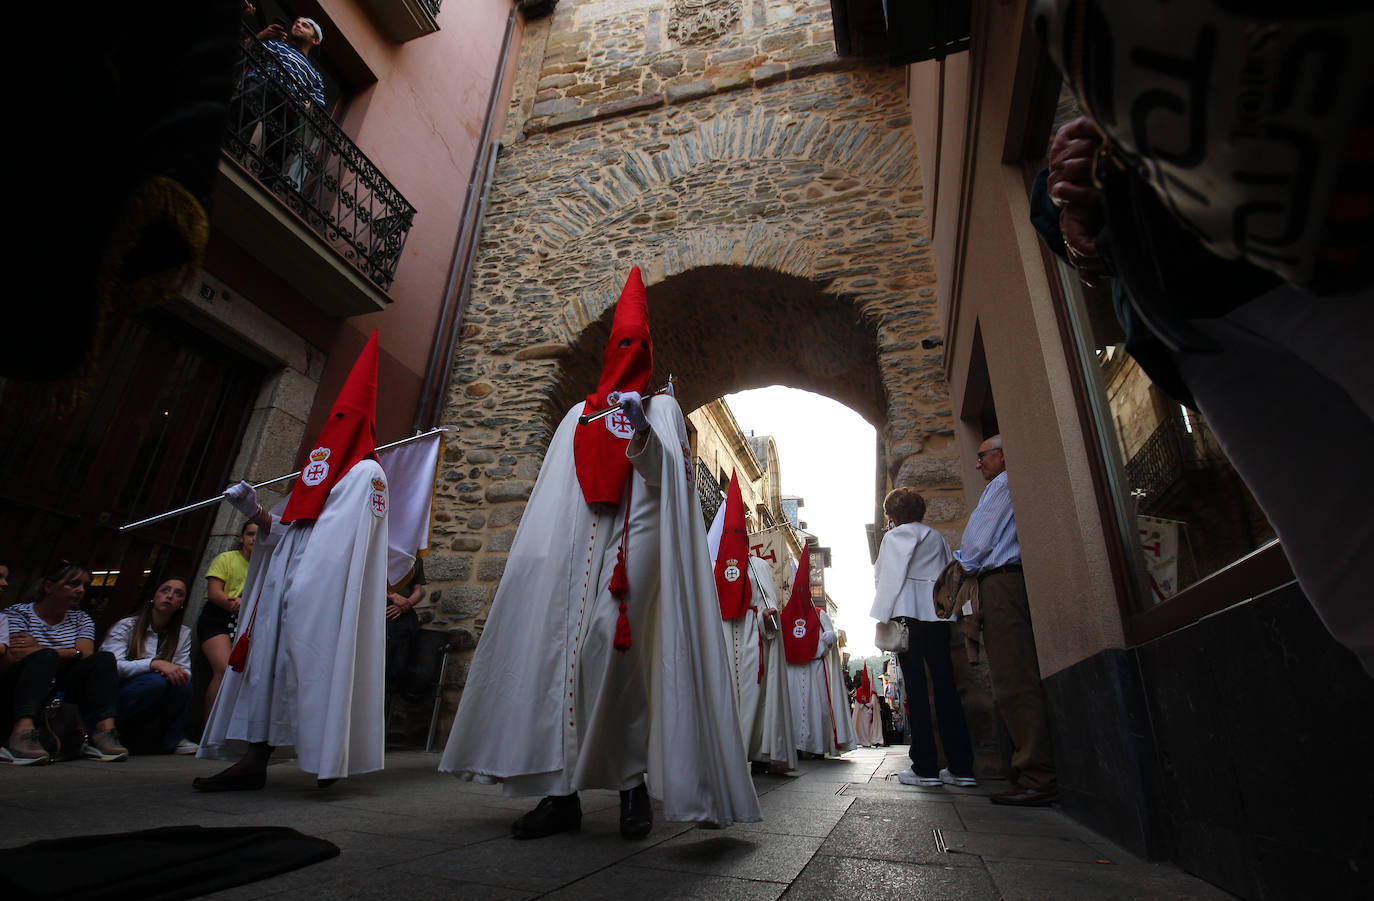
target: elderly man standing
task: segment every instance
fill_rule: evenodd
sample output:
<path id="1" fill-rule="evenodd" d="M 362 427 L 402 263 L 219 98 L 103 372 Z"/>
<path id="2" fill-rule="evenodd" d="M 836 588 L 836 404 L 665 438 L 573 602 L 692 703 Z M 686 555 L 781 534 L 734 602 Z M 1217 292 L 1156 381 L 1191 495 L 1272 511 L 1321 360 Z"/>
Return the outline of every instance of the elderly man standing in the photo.
<path id="1" fill-rule="evenodd" d="M 1058 800 L 1056 773 L 1037 655 L 1001 436 L 996 434 L 979 445 L 976 467 L 988 482 L 964 532 L 960 549 L 954 555 L 966 572 L 978 578 L 984 636 L 994 695 L 1015 747 L 1012 760 L 1015 782 L 1010 790 L 990 796 L 993 803 L 1021 806 L 1042 806 Z"/>

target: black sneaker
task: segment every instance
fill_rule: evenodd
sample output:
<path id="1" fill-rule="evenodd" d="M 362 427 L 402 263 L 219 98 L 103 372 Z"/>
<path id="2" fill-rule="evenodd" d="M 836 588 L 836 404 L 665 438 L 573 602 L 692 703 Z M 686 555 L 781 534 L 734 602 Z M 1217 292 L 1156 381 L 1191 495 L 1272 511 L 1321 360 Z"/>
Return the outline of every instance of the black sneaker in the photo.
<path id="1" fill-rule="evenodd" d="M 545 796 L 535 808 L 515 821 L 512 826 L 513 837 L 517 839 L 536 839 L 568 831 L 576 831 L 580 829 L 581 813 L 580 800 L 576 794 L 565 796 Z"/>
<path id="2" fill-rule="evenodd" d="M 620 792 L 620 830 L 622 837 L 632 840 L 644 838 L 651 831 L 653 818 L 651 805 L 646 786 L 642 783 L 633 789 Z"/>

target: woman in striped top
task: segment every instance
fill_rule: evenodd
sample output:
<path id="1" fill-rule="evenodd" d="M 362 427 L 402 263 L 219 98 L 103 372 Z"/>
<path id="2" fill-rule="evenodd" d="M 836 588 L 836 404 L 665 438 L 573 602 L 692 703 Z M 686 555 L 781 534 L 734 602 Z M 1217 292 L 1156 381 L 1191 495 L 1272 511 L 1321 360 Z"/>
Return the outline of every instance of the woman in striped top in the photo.
<path id="1" fill-rule="evenodd" d="M 43 744 L 35 722 L 54 687 L 81 708 L 89 736 L 81 755 L 107 762 L 127 759 L 127 750 L 120 744 L 115 728 L 117 681 L 115 658 L 107 652 L 94 651 L 94 625 L 89 615 L 78 608 L 92 576 L 87 568 L 62 560 L 56 569 L 42 581 L 42 596 L 35 602 L 11 606 L 6 612 L 10 625 L 9 668 L 4 675 L 4 686 L 13 699 L 13 729 L 0 757 L 18 765 L 51 763 L 51 753 Z"/>

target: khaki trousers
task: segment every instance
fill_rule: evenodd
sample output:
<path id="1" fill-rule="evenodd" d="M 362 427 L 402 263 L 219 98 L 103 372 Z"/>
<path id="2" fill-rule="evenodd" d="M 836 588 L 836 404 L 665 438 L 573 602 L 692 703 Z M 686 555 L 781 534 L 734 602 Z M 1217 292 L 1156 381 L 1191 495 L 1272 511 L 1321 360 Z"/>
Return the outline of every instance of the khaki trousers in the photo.
<path id="1" fill-rule="evenodd" d="M 1024 578 L 1020 572 L 1003 572 L 982 577 L 979 584 L 984 640 L 995 699 L 1015 747 L 1012 759 L 1013 768 L 1019 772 L 1019 785 L 1039 791 L 1051 791 L 1057 788 L 1053 753 Z"/>

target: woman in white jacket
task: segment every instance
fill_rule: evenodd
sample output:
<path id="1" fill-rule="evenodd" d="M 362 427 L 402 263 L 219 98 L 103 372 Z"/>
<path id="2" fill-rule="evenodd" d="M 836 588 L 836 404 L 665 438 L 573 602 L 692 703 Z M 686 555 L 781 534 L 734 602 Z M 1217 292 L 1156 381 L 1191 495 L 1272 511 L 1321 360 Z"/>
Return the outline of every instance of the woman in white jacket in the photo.
<path id="1" fill-rule="evenodd" d="M 906 622 L 909 636 L 908 649 L 897 655 L 905 684 L 912 740 L 910 748 L 911 768 L 898 774 L 902 784 L 937 787 L 944 783 L 969 787 L 975 785 L 971 745 L 962 706 L 956 689 L 950 652 L 950 624 L 936 616 L 933 599 L 934 581 L 953 556 L 944 536 L 922 523 L 927 504 L 915 488 L 901 487 L 889 492 L 883 504 L 890 528 L 882 540 L 875 572 L 877 587 L 871 615 L 880 622 L 898 620 Z M 928 666 L 941 739 L 949 767 L 939 769 L 926 677 Z"/>

